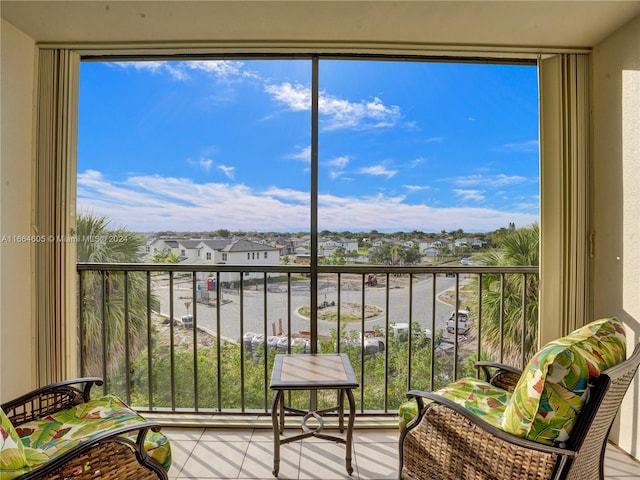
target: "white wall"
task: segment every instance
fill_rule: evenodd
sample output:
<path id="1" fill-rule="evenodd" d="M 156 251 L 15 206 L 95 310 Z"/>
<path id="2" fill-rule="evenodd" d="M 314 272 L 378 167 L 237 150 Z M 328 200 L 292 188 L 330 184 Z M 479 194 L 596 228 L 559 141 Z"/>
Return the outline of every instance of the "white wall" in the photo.
<path id="1" fill-rule="evenodd" d="M 0 25 L 1 33 L 0 97 L 1 101 L 0 156 L 0 233 L 2 237 L 0 250 L 0 400 L 5 401 L 26 392 L 33 387 L 32 291 L 32 267 L 30 243 L 17 241 L 31 235 L 32 167 L 32 152 L 34 71 L 36 49 L 33 40 L 3 20 Z"/>
<path id="2" fill-rule="evenodd" d="M 640 340 L 640 47 L 640 16 L 635 19 L 596 46 L 593 51 L 592 74 L 593 107 L 592 114 L 593 136 L 593 162 L 592 217 L 595 234 L 595 250 L 592 275 L 593 317 L 617 316 L 626 323 L 628 338 L 628 351 Z M 617 422 L 612 433 L 612 440 L 634 456 L 640 459 L 640 380 L 637 374 L 623 405 Z M 635 393 L 634 399 L 629 393 Z"/>

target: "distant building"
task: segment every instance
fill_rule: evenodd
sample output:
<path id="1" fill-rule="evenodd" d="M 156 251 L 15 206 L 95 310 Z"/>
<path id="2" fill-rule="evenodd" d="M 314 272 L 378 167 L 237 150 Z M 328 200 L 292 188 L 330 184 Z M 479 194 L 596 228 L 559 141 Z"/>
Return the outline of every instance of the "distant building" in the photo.
<path id="1" fill-rule="evenodd" d="M 280 265 L 280 250 L 279 248 L 254 242 L 248 240 L 240 239 L 226 245 L 220 252 L 223 261 L 218 263 L 237 265 L 264 266 Z M 244 279 L 253 278 L 263 278 L 263 272 L 244 272 Z M 267 273 L 267 276 L 279 276 L 277 272 L 272 273 Z"/>
<path id="2" fill-rule="evenodd" d="M 157 238 L 148 244 L 148 260 L 150 261 L 156 253 L 160 252 L 164 255 L 174 253 L 178 255 L 181 264 L 202 265 L 214 265 L 229 264 L 243 266 L 277 266 L 280 262 L 280 248 L 271 246 L 266 242 L 260 243 L 244 239 L 193 239 L 171 238 Z M 236 273 L 222 273 L 220 281 L 238 281 L 239 279 Z M 263 272 L 244 272 L 244 278 L 263 278 Z M 206 272 L 197 272 L 196 277 L 197 281 L 206 281 L 210 274 Z M 278 273 L 268 273 L 267 276 L 276 276 Z"/>

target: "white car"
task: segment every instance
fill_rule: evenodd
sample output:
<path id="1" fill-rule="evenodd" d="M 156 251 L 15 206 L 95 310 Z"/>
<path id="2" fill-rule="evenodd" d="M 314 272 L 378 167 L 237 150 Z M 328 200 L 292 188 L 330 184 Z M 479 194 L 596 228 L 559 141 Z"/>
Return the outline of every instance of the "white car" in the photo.
<path id="1" fill-rule="evenodd" d="M 458 317 L 458 334 L 463 335 L 467 334 L 470 329 L 471 323 L 470 315 L 469 310 L 463 309 L 459 309 L 457 317 Z M 450 316 L 446 323 L 446 329 L 449 334 L 455 334 L 455 311 L 453 311 Z"/>
<path id="2" fill-rule="evenodd" d="M 401 332 L 405 332 L 409 330 L 409 323 L 399 322 L 401 323 L 395 323 L 390 325 L 391 331 L 394 335 L 398 334 Z M 426 328 L 422 330 L 427 339 L 432 339 L 432 333 L 430 329 Z M 414 328 L 413 335 L 418 335 L 420 332 Z"/>

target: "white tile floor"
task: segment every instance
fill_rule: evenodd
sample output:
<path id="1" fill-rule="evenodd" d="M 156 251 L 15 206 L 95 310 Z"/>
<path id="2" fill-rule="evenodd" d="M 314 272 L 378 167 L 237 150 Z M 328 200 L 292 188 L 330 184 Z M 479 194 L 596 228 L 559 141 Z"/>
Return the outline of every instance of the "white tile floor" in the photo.
<path id="1" fill-rule="evenodd" d="M 163 427 L 163 431 L 172 442 L 173 464 L 169 473 L 170 479 L 230 479 L 273 480 L 273 438 L 271 429 L 259 428 L 254 429 L 190 428 Z M 294 442 L 282 446 L 279 479 L 320 480 L 356 479 L 371 480 L 398 479 L 398 432 L 392 429 L 361 429 L 354 431 L 353 475 L 346 474 L 344 455 L 346 446 L 315 438 Z M 605 480 L 640 480 L 640 464 L 611 444 L 607 451 L 605 466 Z M 292 434 L 297 433 L 293 430 L 286 430 Z"/>

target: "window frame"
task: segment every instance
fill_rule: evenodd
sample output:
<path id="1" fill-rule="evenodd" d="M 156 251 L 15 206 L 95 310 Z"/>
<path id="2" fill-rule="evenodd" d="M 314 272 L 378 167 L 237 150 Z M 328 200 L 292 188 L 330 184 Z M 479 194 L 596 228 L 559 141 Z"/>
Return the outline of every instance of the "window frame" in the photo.
<path id="1" fill-rule="evenodd" d="M 340 58 L 421 61 L 495 62 L 500 64 L 537 62 L 540 76 L 541 210 L 540 216 L 541 252 L 540 338 L 542 342 L 555 337 L 577 323 L 587 323 L 592 309 L 587 286 L 591 229 L 589 222 L 589 119 L 588 114 L 589 96 L 589 52 L 583 50 L 543 52 L 520 48 L 440 47 L 399 45 L 351 46 L 352 52 L 345 53 L 346 47 L 303 47 L 296 43 L 271 48 L 264 45 L 221 45 L 193 48 L 171 45 L 67 46 L 42 44 L 37 47 L 38 74 L 36 90 L 38 112 L 35 130 L 35 170 L 50 171 L 51 157 L 60 162 L 55 174 L 41 180 L 55 186 L 44 189 L 35 181 L 34 224 L 39 234 L 75 235 L 75 224 L 77 123 L 80 61 L 87 61 L 185 58 L 233 59 L 270 58 L 312 58 L 312 82 L 318 83 L 318 62 L 320 58 Z M 53 254 L 45 251 L 43 244 L 32 246 L 35 263 L 35 314 L 36 338 L 61 346 L 53 350 L 39 345 L 35 353 L 36 376 L 42 384 L 50 379 L 73 376 L 77 373 L 77 355 L 75 348 L 77 321 L 73 294 L 76 277 L 74 244 L 58 245 L 59 261 L 45 260 Z M 311 290 L 317 291 L 317 216 L 318 91 L 315 87 L 312 92 L 312 105 L 311 254 Z M 558 268 L 557 257 L 570 259 Z M 65 212 L 57 220 L 52 212 Z M 53 298 L 54 302 L 44 303 L 44 298 Z M 312 310 L 317 299 L 312 295 Z M 51 109 L 59 113 L 52 117 Z"/>

